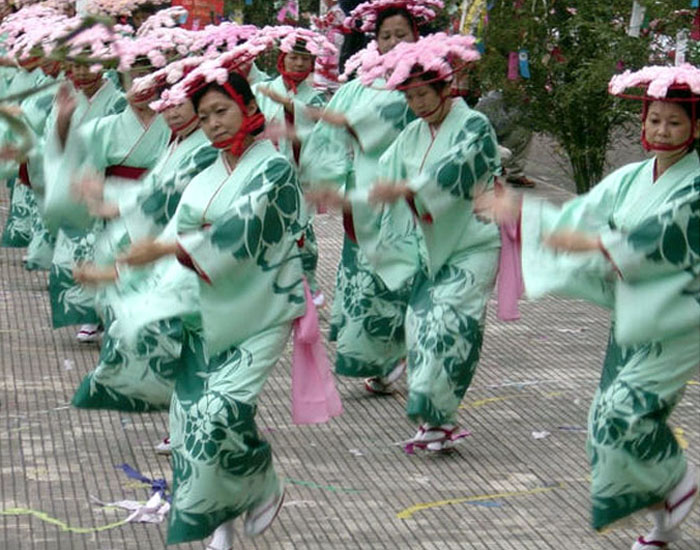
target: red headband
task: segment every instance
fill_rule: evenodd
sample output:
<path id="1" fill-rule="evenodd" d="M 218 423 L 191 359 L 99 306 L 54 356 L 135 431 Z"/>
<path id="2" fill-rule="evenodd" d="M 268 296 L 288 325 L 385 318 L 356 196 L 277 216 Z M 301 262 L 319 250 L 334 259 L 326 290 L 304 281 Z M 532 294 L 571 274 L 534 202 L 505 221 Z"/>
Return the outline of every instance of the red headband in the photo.
<path id="1" fill-rule="evenodd" d="M 313 67 L 307 71 L 301 72 L 287 72 L 284 66 L 284 61 L 287 55 L 285 52 L 281 52 L 278 58 L 277 69 L 280 75 L 281 75 L 286 86 L 296 94 L 297 92 L 297 86 L 307 78 L 313 70 Z"/>
<path id="2" fill-rule="evenodd" d="M 250 117 L 247 113 L 247 107 L 241 95 L 226 81 L 222 87 L 237 104 L 241 112 L 242 120 L 241 126 L 234 136 L 223 141 L 212 143 L 215 148 L 227 150 L 236 157 L 240 157 L 245 149 L 245 138 L 253 132 L 263 127 L 265 123 L 265 119 L 261 112 L 257 112 Z"/>

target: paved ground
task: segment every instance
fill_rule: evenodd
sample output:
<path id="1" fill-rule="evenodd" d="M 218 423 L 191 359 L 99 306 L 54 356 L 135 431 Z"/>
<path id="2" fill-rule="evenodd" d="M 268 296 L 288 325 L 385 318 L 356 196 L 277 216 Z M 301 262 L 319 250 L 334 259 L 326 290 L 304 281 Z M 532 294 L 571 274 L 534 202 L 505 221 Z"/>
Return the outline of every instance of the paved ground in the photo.
<path id="1" fill-rule="evenodd" d="M 416 428 L 402 415 L 407 392 L 402 384 L 393 396 L 378 398 L 366 394 L 356 380 L 338 381 L 346 413 L 329 424 L 316 427 L 293 427 L 289 412 L 289 356 L 278 366 L 262 399 L 259 424 L 272 442 L 279 471 L 288 479 L 288 499 L 278 521 L 264 536 L 253 541 L 240 537 L 234 548 L 325 550 L 345 549 L 598 550 L 627 549 L 647 525 L 643 518 L 633 520 L 631 525 L 598 536 L 588 526 L 588 469 L 584 451 L 586 411 L 597 383 L 608 326 L 606 313 L 581 301 L 552 299 L 523 306 L 523 321 L 512 324 L 497 323 L 490 312 L 482 363 L 460 413 L 460 423 L 473 432 L 451 454 L 442 456 L 406 456 L 396 443 L 411 436 Z M 166 418 L 163 414 L 135 415 L 79 411 L 67 405 L 83 374 L 96 364 L 97 346 L 76 344 L 72 330 L 51 331 L 45 275 L 26 273 L 21 266 L 21 251 L 0 249 L 0 550 L 139 550 L 164 548 L 164 525 L 111 525 L 125 517 L 125 512 L 100 508 L 88 500 L 147 499 L 149 491 L 114 468 L 125 462 L 152 478 L 170 478 L 169 461 L 154 454 L 151 447 L 166 433 Z M 693 382 L 672 421 L 692 460 L 700 463 L 700 384 Z M 330 296 L 339 251 L 341 230 L 338 218 L 322 216 L 317 225 L 322 255 L 319 278 Z M 700 510 L 686 524 L 684 539 L 673 547 L 678 550 L 697 550 L 700 537 Z M 567 192 L 540 184 L 539 191 L 560 200 Z M 8 197 L 1 191 L 0 223 L 4 223 Z M 547 430 L 550 436 L 537 440 L 532 433 Z M 204 548 L 200 543 L 176 548 Z"/>

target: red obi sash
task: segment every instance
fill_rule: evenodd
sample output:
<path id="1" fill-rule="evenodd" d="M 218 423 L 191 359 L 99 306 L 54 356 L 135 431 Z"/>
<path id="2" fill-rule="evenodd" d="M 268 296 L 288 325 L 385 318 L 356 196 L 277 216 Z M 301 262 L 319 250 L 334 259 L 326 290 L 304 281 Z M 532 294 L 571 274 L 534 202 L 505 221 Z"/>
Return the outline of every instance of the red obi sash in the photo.
<path id="1" fill-rule="evenodd" d="M 108 177 L 112 176 L 126 179 L 139 180 L 149 169 L 120 165 L 114 165 L 106 167 L 105 174 Z"/>

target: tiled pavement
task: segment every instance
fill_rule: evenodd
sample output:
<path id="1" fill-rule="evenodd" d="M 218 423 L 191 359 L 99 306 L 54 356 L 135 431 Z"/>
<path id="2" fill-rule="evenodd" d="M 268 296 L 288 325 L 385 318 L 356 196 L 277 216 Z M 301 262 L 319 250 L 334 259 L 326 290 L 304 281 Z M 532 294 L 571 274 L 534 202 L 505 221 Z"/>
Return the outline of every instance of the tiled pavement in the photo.
<path id="1" fill-rule="evenodd" d="M 604 311 L 577 300 L 550 299 L 522 306 L 523 320 L 510 324 L 496 322 L 491 308 L 482 362 L 460 413 L 460 423 L 473 433 L 445 456 L 406 456 L 396 443 L 411 436 L 415 429 L 402 413 L 406 395 L 404 384 L 393 396 L 379 398 L 366 394 L 357 380 L 338 380 L 346 413 L 325 426 L 293 427 L 289 411 L 289 353 L 277 368 L 262 398 L 258 423 L 272 443 L 279 472 L 287 478 L 288 498 L 279 519 L 264 536 L 254 540 L 238 537 L 235 549 L 319 549 L 624 550 L 647 525 L 643 518 L 601 536 L 589 529 L 588 469 L 584 450 L 586 413 L 599 376 L 608 324 Z M 168 460 L 153 454 L 153 446 L 166 432 L 165 414 L 136 415 L 76 410 L 67 405 L 82 376 L 96 364 L 97 346 L 76 344 L 72 330 L 50 330 L 46 275 L 23 271 L 20 250 L 0 249 L 0 550 L 139 550 L 164 548 L 164 524 L 111 526 L 127 514 L 91 504 L 90 495 L 106 501 L 148 498 L 149 492 L 114 467 L 126 462 L 151 478 L 170 478 Z M 692 384 L 672 420 L 692 460 L 700 463 L 700 385 Z M 322 255 L 319 278 L 330 298 L 342 233 L 338 218 L 322 216 L 316 221 Z M 696 510 L 685 526 L 684 539 L 673 546 L 677 550 L 700 549 L 700 511 Z M 542 185 L 539 191 L 560 199 L 565 193 Z M 0 224 L 7 212 L 7 195 L 2 190 Z M 548 431 L 550 436 L 536 440 L 532 432 Z M 204 548 L 201 543 L 175 548 Z M 323 310 L 325 328 L 329 308 Z"/>

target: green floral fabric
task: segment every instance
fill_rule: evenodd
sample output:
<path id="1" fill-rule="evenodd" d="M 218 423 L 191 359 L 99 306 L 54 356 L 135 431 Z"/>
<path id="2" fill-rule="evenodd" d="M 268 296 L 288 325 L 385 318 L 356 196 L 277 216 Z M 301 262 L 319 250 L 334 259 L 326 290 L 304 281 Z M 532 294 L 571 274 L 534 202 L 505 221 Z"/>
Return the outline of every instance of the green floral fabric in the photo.
<path id="1" fill-rule="evenodd" d="M 350 192 L 354 189 L 368 190 L 376 178 L 379 158 L 409 122 L 415 118 L 402 93 L 382 90 L 382 81 L 377 81 L 373 87 L 363 86 L 357 79 L 344 85 L 336 92 L 327 106 L 328 110 L 343 113 L 350 124 L 351 132 L 320 121 L 313 129 L 303 146 L 300 164 L 300 176 L 304 184 L 312 186 L 333 185 Z M 336 288 L 332 310 L 330 339 L 337 341 L 336 373 L 358 378 L 387 375 L 405 355 L 404 320 L 409 291 L 409 284 L 390 290 L 375 271 L 362 248 L 345 235 L 342 255 L 336 278 Z"/>
<path id="2" fill-rule="evenodd" d="M 612 309 L 613 321 L 600 385 L 590 409 L 588 451 L 592 469 L 592 525 L 598 530 L 662 500 L 685 473 L 686 461 L 667 420 L 682 397 L 685 384 L 697 373 L 700 341 L 697 336 L 700 328 L 700 243 L 700 161 L 693 151 L 666 170 L 660 177 L 655 177 L 654 159 L 626 166 L 609 175 L 589 193 L 569 201 L 560 208 L 525 199 L 522 214 L 522 267 L 527 294 L 536 297 L 549 292 L 584 298 Z M 562 228 L 600 235 L 606 253 L 554 254 L 542 245 L 542 236 Z"/>
<path id="3" fill-rule="evenodd" d="M 266 378 L 282 352 L 291 330 L 291 322 L 267 330 L 238 346 L 213 355 L 209 353 L 199 330 L 186 328 L 182 364 L 176 375 L 175 393 L 170 410 L 170 433 L 172 453 L 173 485 L 172 507 L 169 516 L 168 545 L 206 538 L 221 524 L 235 518 L 268 498 L 278 490 L 279 481 L 272 464 L 271 447 L 260 435 L 255 424 L 256 398 Z"/>
<path id="4" fill-rule="evenodd" d="M 498 249 L 471 253 L 461 261 L 445 265 L 434 277 L 429 277 L 426 269 L 416 277 L 406 317 L 406 334 L 408 349 L 408 380 L 409 394 L 406 406 L 407 415 L 416 422 L 437 425 L 455 422 L 456 413 L 476 371 L 482 346 L 486 308 L 494 283 L 497 269 Z"/>
<path id="5" fill-rule="evenodd" d="M 99 319 L 94 306 L 94 291 L 76 283 L 73 277 L 73 267 L 79 264 L 94 261 L 95 231 L 89 231 L 65 228 L 58 231 L 52 262 L 49 273 L 49 289 L 53 328 L 90 323 L 98 323 Z"/>
<path id="6" fill-rule="evenodd" d="M 103 338 L 98 366 L 83 379 L 72 400 L 72 404 L 79 408 L 110 409 L 128 412 L 145 412 L 157 410 L 167 410 L 170 405 L 176 372 L 180 365 L 183 336 L 183 327 L 180 319 L 163 320 L 143 327 L 135 344 L 131 344 L 120 335 L 121 329 L 120 323 L 115 321 L 111 310 L 107 309 L 105 313 L 105 332 Z"/>
<path id="7" fill-rule="evenodd" d="M 388 375 L 406 354 L 404 327 L 409 288 L 405 286 L 397 291 L 391 291 L 373 271 L 357 245 L 346 238 L 343 243 L 342 256 L 336 278 L 335 300 L 332 307 L 329 340 L 337 342 L 336 374 L 353 377 L 371 377 Z"/>
<path id="8" fill-rule="evenodd" d="M 1 243 L 3 247 L 20 248 L 27 247 L 32 237 L 32 224 L 31 215 L 32 209 L 36 204 L 33 194 L 29 188 L 17 179 L 10 180 L 11 197 L 10 202 L 10 208 L 4 229 Z"/>

